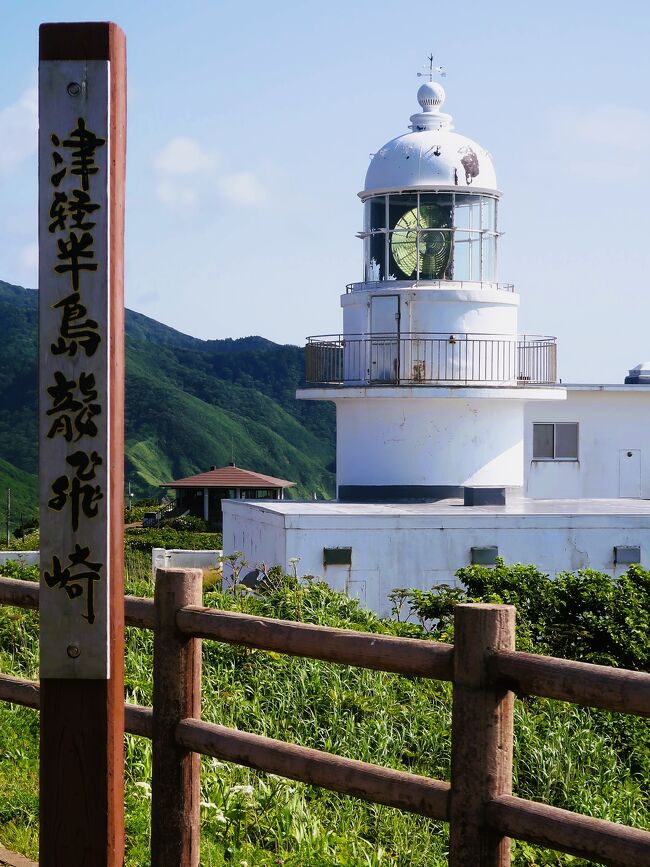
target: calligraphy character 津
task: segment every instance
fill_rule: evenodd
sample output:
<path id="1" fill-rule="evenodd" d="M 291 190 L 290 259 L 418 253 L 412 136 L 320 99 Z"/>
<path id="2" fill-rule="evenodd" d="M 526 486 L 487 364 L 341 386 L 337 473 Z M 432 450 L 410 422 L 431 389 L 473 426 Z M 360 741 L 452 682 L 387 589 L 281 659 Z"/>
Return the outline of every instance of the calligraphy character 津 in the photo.
<path id="1" fill-rule="evenodd" d="M 77 127 L 70 134 L 70 138 L 62 142 L 64 147 L 73 148 L 71 173 L 81 178 L 81 186 L 84 191 L 89 191 L 89 176 L 97 173 L 99 169 L 95 164 L 95 150 L 105 144 L 105 139 L 98 138 L 96 134 L 86 129 L 84 118 L 78 118 Z"/>
<path id="2" fill-rule="evenodd" d="M 58 187 L 67 173 L 67 167 L 60 168 L 64 161 L 62 155 L 57 151 L 53 151 L 52 157 L 55 170 L 50 178 L 51 182 L 54 187 Z M 55 147 L 59 147 L 61 143 L 59 137 L 52 133 L 51 138 L 52 143 Z"/>

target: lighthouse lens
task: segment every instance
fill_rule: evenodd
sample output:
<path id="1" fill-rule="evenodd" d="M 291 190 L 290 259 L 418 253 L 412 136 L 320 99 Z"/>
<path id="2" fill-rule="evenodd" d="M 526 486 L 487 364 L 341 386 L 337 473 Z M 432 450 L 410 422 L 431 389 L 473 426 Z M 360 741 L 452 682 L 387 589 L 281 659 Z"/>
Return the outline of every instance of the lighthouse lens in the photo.
<path id="1" fill-rule="evenodd" d="M 481 194 L 451 193 L 445 192 L 400 193 L 374 197 L 365 202 L 364 241 L 365 279 L 369 281 L 406 280 L 495 281 L 497 266 L 497 197 Z"/>

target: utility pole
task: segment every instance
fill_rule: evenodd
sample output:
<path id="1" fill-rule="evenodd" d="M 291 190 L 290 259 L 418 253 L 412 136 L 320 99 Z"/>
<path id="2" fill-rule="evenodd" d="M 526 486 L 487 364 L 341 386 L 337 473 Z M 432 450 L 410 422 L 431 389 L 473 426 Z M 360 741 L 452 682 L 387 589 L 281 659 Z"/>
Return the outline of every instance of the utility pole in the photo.
<path id="1" fill-rule="evenodd" d="M 11 510 L 11 490 L 10 488 L 7 489 L 6 506 L 6 544 L 8 550 L 10 543 L 10 532 Z"/>

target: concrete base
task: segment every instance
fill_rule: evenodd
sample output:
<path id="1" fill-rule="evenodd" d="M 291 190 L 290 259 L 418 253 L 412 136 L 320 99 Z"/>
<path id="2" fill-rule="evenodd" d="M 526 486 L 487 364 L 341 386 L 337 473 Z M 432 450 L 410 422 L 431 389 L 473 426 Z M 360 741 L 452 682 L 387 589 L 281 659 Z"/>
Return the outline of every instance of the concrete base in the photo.
<path id="1" fill-rule="evenodd" d="M 464 506 L 484 506 L 489 505 L 502 506 L 506 504 L 506 487 L 469 486 L 464 488 L 463 496 Z"/>
<path id="2" fill-rule="evenodd" d="M 396 588 L 416 587 L 424 590 L 443 583 L 456 585 L 455 570 L 472 562 L 472 549 L 495 547 L 507 563 L 535 564 L 547 574 L 591 568 L 616 576 L 626 571 L 627 565 L 615 562 L 615 547 L 640 547 L 642 564 L 650 564 L 650 501 L 626 499 L 604 500 L 534 500 L 515 497 L 504 506 L 464 506 L 461 501 L 415 504 L 270 501 L 224 501 L 224 553 L 243 551 L 250 565 L 281 565 L 290 572 L 292 558 L 298 558 L 298 574 L 319 576 L 334 588 L 358 597 L 363 605 L 383 615 L 391 616 L 390 592 Z M 351 548 L 347 564 L 325 563 L 325 549 Z"/>

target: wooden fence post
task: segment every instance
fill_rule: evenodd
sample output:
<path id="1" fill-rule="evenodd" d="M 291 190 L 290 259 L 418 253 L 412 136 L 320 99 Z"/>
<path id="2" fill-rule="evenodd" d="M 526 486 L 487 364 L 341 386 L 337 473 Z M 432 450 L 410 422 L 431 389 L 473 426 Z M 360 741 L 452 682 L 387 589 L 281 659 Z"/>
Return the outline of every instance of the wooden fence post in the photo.
<path id="1" fill-rule="evenodd" d="M 455 619 L 450 822 L 450 867 L 510 867 L 510 840 L 485 826 L 485 803 L 496 796 L 512 794 L 513 723 L 514 693 L 490 683 L 488 675 L 488 662 L 491 651 L 498 649 L 513 650 L 515 643 L 515 607 L 506 605 L 466 604 L 455 607 Z"/>
<path id="2" fill-rule="evenodd" d="M 202 570 L 181 568 L 156 570 L 155 600 L 152 791 L 152 821 L 151 844 L 152 863 L 159 867 L 198 867 L 200 843 L 200 755 L 177 745 L 175 734 L 178 723 L 184 718 L 200 718 L 201 690 L 201 640 L 183 635 L 177 630 L 176 613 L 186 605 L 202 605 Z"/>

